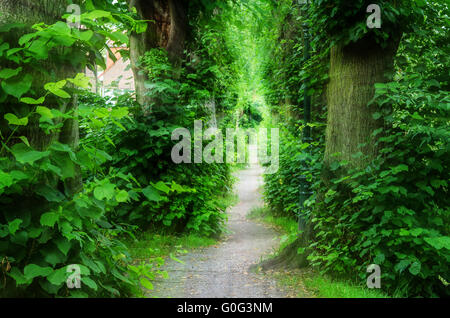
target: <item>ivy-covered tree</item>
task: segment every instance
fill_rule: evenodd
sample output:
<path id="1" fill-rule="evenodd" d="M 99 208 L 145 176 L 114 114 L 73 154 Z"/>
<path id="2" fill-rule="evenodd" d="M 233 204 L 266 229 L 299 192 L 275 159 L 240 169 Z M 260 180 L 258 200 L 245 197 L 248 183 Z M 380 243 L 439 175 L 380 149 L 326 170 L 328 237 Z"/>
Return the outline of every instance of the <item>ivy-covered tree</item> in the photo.
<path id="1" fill-rule="evenodd" d="M 74 77 L 76 73 L 82 70 L 81 65 L 76 62 L 75 56 L 81 52 L 75 48 L 71 48 L 62 54 L 61 50 L 55 50 L 49 55 L 50 48 L 49 39 L 44 38 L 39 41 L 34 42 L 27 53 L 32 54 L 42 63 L 25 63 L 25 67 L 20 69 L 15 68 L 18 73 L 2 81 L 0 100 L 4 101 L 1 113 L 13 112 L 19 117 L 28 113 L 32 107 L 19 106 L 19 99 L 30 89 L 45 94 L 42 83 L 53 82 L 57 79 Z M 4 40 L 12 46 L 17 45 L 26 39 L 21 37 L 35 25 L 42 23 L 49 25 L 55 23 L 67 12 L 68 4 L 66 0 L 48 1 L 30 1 L 26 0 L 14 1 L 5 0 L 0 2 L 0 24 L 8 28 L 2 31 L 10 31 L 4 36 Z M 75 118 L 66 120 L 60 130 L 47 134 L 40 130 L 38 122 L 31 117 L 31 123 L 24 128 L 22 133 L 27 137 L 31 145 L 40 150 L 46 149 L 51 143 L 56 140 L 69 145 L 76 151 L 79 143 L 79 132 L 78 123 Z M 77 97 L 74 93 L 71 98 L 64 99 L 48 96 L 47 101 L 52 107 L 64 113 L 74 111 L 77 107 Z M 79 172 L 73 177 L 66 181 L 67 190 L 73 193 L 80 189 L 81 183 L 81 176 Z M 10 58 L 2 59 L 2 68 L 14 68 L 20 61 L 20 55 L 11 54 Z M 62 22 L 58 27 L 68 30 L 68 26 Z M 63 42 L 63 32 L 58 40 Z M 55 27 L 55 32 L 59 31 Z"/>
<path id="2" fill-rule="evenodd" d="M 281 177 L 295 169 L 289 165 L 298 164 L 297 158 L 305 157 L 310 169 L 299 172 L 313 182 L 313 193 L 299 213 L 308 221 L 297 240 L 282 251 L 278 257 L 263 263 L 263 267 L 300 267 L 310 265 L 333 274 L 353 275 L 357 273 L 364 280 L 368 264 L 380 264 L 383 269 L 384 288 L 392 294 L 405 295 L 445 295 L 448 254 L 449 232 L 444 220 L 448 220 L 447 186 L 445 168 L 448 164 L 444 154 L 448 153 L 448 139 L 443 132 L 444 122 L 440 120 L 448 117 L 444 110 L 446 88 L 448 84 L 448 72 L 445 68 L 448 46 L 441 44 L 448 25 L 444 23 L 450 9 L 444 1 L 402 1 L 378 3 L 380 10 L 380 28 L 373 28 L 374 6 L 368 1 L 311 1 L 308 11 L 308 24 L 311 31 L 313 51 L 330 49 L 329 81 L 325 87 L 327 94 L 327 113 L 326 142 L 322 144 L 316 130 L 313 143 L 303 145 L 314 150 L 312 155 L 299 154 L 279 169 L 291 169 L 279 172 L 279 178 L 268 178 L 267 192 L 271 201 L 278 202 L 273 195 Z M 306 72 L 311 81 L 318 82 L 323 74 L 315 73 L 309 62 L 300 72 Z M 324 159 L 317 157 L 316 147 L 324 147 Z M 299 189 L 296 199 L 285 202 L 290 206 L 298 203 Z"/>

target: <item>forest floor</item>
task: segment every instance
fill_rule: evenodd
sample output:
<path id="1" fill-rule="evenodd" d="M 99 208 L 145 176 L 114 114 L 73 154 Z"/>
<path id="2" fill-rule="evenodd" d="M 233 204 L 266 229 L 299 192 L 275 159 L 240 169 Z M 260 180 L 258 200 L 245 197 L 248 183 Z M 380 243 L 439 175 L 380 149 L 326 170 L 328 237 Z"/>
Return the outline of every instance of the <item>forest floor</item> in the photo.
<path id="1" fill-rule="evenodd" d="M 216 245 L 193 250 L 187 254 L 177 257 L 182 263 L 170 259 L 162 268 L 168 272 L 169 278 L 155 282 L 153 291 L 146 294 L 150 297 L 173 298 L 198 298 L 209 297 L 216 298 L 220 297 L 227 298 L 239 297 L 244 298 L 253 297 L 257 298 L 284 297 L 295 297 L 295 293 L 286 290 L 278 284 L 273 275 L 249 272 L 250 265 L 257 263 L 277 248 L 279 244 L 279 234 L 272 227 L 249 220 L 247 216 L 251 209 L 263 205 L 260 189 L 263 183 L 261 166 L 254 165 L 247 169 L 237 172 L 236 176 L 239 180 L 235 186 L 235 191 L 239 198 L 239 202 L 228 210 L 228 220 L 226 234 Z"/>

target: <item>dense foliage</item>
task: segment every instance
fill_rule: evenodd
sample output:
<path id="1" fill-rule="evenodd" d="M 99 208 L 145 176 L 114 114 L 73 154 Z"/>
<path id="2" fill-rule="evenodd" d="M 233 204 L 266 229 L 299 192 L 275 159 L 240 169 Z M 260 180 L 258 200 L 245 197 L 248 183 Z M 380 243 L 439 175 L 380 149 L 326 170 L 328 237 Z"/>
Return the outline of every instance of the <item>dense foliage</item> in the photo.
<path id="1" fill-rule="evenodd" d="M 122 241 L 128 235 L 133 236 L 139 228 L 160 227 L 178 231 L 190 230 L 206 235 L 221 233 L 226 203 L 220 199 L 230 188 L 231 182 L 228 165 L 175 165 L 169 156 L 174 143 L 169 136 L 175 127 L 192 127 L 194 119 L 206 119 L 205 101 L 215 97 L 220 111 L 226 114 L 234 95 L 224 88 L 233 76 L 226 47 L 219 50 L 209 44 L 216 41 L 211 32 L 205 32 L 214 19 L 191 22 L 197 38 L 190 49 L 191 60 L 186 60 L 180 69 L 172 70 L 165 51 L 156 49 L 147 53 L 141 60 L 147 78 L 146 87 L 152 103 L 143 107 L 135 103 L 132 96 L 126 93 L 107 98 L 88 92 L 89 79 L 80 71 L 85 67 L 106 66 L 101 53 L 108 39 L 119 45 L 127 43 L 130 32 L 143 32 L 145 28 L 122 3 L 102 2 L 96 6 L 89 0 L 80 20 L 88 29 L 69 28 L 65 22 L 57 22 L 53 25 L 35 24 L 32 30 L 18 24 L 2 25 L 1 34 L 19 28 L 22 35 L 17 43 L 2 35 L 0 45 L 1 66 L 8 65 L 0 70 L 2 112 L 0 174 L 0 253 L 3 282 L 0 294 L 4 296 L 123 296 L 141 293 L 139 286 L 151 288 L 151 281 L 158 275 L 167 276 L 160 269 L 162 259 L 156 264 L 135 264 Z M 72 273 L 74 264 L 81 269 L 82 289 L 69 289 L 65 283 Z M 73 124 L 80 126 L 80 141 L 64 137 L 65 129 Z M 79 72 L 75 77 L 61 78 L 63 73 L 51 71 L 67 64 Z M 68 106 L 77 102 L 77 109 Z"/>
<path id="2" fill-rule="evenodd" d="M 448 139 L 448 90 L 449 86 L 447 29 L 448 7 L 443 4 L 430 4 L 418 3 L 419 7 L 387 6 L 383 13 L 389 27 L 404 20 L 400 17 L 409 16 L 421 13 L 427 17 L 427 24 L 412 24 L 416 32 L 404 35 L 395 59 L 396 71 L 393 83 L 376 84 L 376 93 L 372 101 L 380 108 L 373 116 L 384 120 L 386 128 L 374 131 L 380 155 L 363 169 L 345 169 L 350 162 L 335 162 L 331 168 L 339 176 L 330 181 L 323 179 L 321 159 L 323 155 L 324 142 L 320 128 L 313 128 L 313 143 L 302 144 L 297 122 L 292 120 L 302 114 L 301 108 L 292 115 L 286 112 L 285 102 L 290 98 L 283 85 L 283 78 L 306 72 L 311 82 L 313 99 L 313 121 L 321 122 L 322 99 L 320 89 L 314 91 L 314 86 L 327 76 L 326 60 L 322 62 L 321 70 L 314 67 L 314 62 L 322 58 L 314 49 L 325 42 L 312 41 L 313 56 L 309 63 L 303 63 L 301 56 L 286 67 L 274 63 L 268 65 L 267 79 L 278 86 L 273 85 L 267 94 L 276 105 L 278 114 L 291 121 L 284 133 L 279 172 L 275 175 L 266 176 L 266 198 L 270 206 L 280 213 L 294 217 L 300 213 L 310 218 L 314 225 L 314 241 L 310 246 L 312 253 L 308 258 L 311 265 L 331 274 L 354 278 L 359 275 L 364 283 L 368 264 L 378 264 L 382 268 L 382 287 L 392 295 L 409 296 L 429 296 L 448 295 L 449 234 L 448 169 L 449 148 Z M 362 14 L 363 2 L 346 6 L 344 2 L 327 6 L 321 0 L 311 7 L 309 17 L 316 24 L 311 24 L 313 37 L 321 38 L 325 27 L 327 38 L 320 41 L 356 41 L 354 29 L 361 28 L 361 37 L 368 33 L 363 14 L 345 27 L 339 21 L 346 16 L 338 10 L 353 10 Z M 300 190 L 299 177 L 302 173 L 312 182 L 314 193 L 306 203 L 306 209 L 299 206 Z M 273 51 L 277 60 L 286 55 L 294 60 L 293 50 L 300 50 L 293 45 Z M 292 86 L 303 87 L 301 76 L 297 75 Z M 292 19 L 297 7 L 286 13 L 286 19 Z M 384 38 L 382 32 L 390 30 L 383 28 L 377 34 Z M 301 25 L 290 33 L 301 32 Z M 330 13 L 330 9 L 337 19 L 329 19 Z M 284 40 L 285 31 L 278 34 Z M 305 93 L 300 88 L 299 97 Z M 354 156 L 362 156 L 361 151 Z M 300 98 L 297 105 L 302 105 Z M 306 250 L 301 248 L 299 254 Z"/>
<path id="3" fill-rule="evenodd" d="M 0 25 L 0 243 L 1 279 L 0 296 L 54 297 L 127 296 L 142 294 L 142 287 L 151 289 L 154 278 L 168 276 L 162 269 L 162 257 L 151 263 L 133 261 L 124 240 L 144 230 L 155 229 L 178 234 L 187 231 L 207 236 L 217 236 L 223 231 L 227 205 L 224 195 L 232 188 L 230 165 L 217 163 L 175 164 L 170 154 L 176 141 L 170 139 L 175 128 L 187 128 L 193 137 L 194 121 L 202 119 L 204 126 L 217 124 L 217 128 L 256 128 L 263 125 L 280 128 L 279 171 L 265 175 L 264 197 L 267 203 L 277 214 L 294 218 L 300 216 L 312 226 L 313 238 L 309 245 L 298 248 L 298 254 L 307 253 L 309 264 L 322 272 L 351 278 L 365 284 L 368 264 L 380 264 L 382 289 L 395 296 L 448 296 L 450 254 L 449 165 L 449 8 L 445 1 L 380 1 L 383 28 L 369 29 L 366 23 L 368 1 L 318 0 L 308 4 L 301 1 L 190 1 L 186 42 L 181 59 L 174 64 L 167 49 L 156 44 L 142 55 L 135 66 L 144 78 L 146 104 L 138 104 L 135 92 L 115 91 L 113 96 L 102 97 L 92 91 L 84 70 L 106 69 L 105 53 L 115 60 L 110 44 L 131 48 L 130 37 L 144 33 L 149 24 L 162 22 L 139 20 L 137 9 L 129 7 L 127 1 L 85 0 L 80 20 L 82 28 L 72 28 L 64 20 L 31 25 L 8 23 Z M 350 45 L 363 51 L 372 43 L 395 50 L 394 71 L 388 82 L 376 83 L 371 104 L 378 110 L 372 116 L 383 124 L 368 141 L 377 149 L 376 156 L 368 158 L 364 167 L 336 159 L 325 166 L 325 131 L 331 112 L 327 113 L 330 96 L 326 96 L 332 47 Z M 66 283 L 75 265 L 81 269 L 82 289 L 69 289 Z M 304 122 L 304 96 L 311 96 L 312 116 L 309 124 Z M 306 193 L 302 179 L 309 183 L 311 195 L 302 206 L 299 198 Z M 307 127 L 312 128 L 312 140 L 306 140 L 302 135 Z M 120 51 L 124 59 L 132 58 L 128 48 Z M 362 147 L 354 159 L 365 156 Z"/>

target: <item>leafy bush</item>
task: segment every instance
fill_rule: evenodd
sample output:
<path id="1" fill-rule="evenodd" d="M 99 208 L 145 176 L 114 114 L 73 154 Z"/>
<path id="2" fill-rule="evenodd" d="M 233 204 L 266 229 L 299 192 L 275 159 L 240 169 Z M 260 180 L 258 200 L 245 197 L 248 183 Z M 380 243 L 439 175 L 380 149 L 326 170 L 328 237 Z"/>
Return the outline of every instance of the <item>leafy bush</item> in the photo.
<path id="1" fill-rule="evenodd" d="M 6 295 L 15 295 L 40 296 L 48 294 L 59 295 L 119 295 L 118 287 L 134 284 L 125 275 L 128 260 L 125 246 L 116 238 L 118 234 L 127 232 L 126 228 L 118 224 L 108 222 L 108 211 L 125 201 L 125 192 L 110 181 L 113 176 L 108 176 L 85 183 L 82 191 L 74 195 L 68 185 L 76 178 L 77 166 L 86 169 L 94 168 L 95 156 L 88 150 L 84 149 L 77 151 L 65 144 L 55 141 L 49 144 L 45 149 L 37 150 L 32 147 L 25 136 L 20 136 L 14 145 L 3 143 L 0 164 L 0 201 L 3 209 L 0 219 L 0 251 L 2 255 L 2 269 L 6 279 L 2 293 Z M 18 126 L 26 127 L 29 118 L 39 118 L 41 130 L 52 130 L 58 121 L 73 119 L 73 116 L 38 105 L 37 110 L 20 119 L 10 113 L 5 115 L 10 127 L 8 140 L 14 139 Z M 64 287 L 68 275 L 67 264 L 80 264 L 83 282 L 89 289 L 83 288 L 83 291 L 69 290 Z M 120 176 L 128 181 L 130 177 Z M 16 288 L 10 287 L 15 282 Z"/>
<path id="2" fill-rule="evenodd" d="M 81 117 L 90 122 L 104 125 L 102 119 L 116 121 L 128 114 L 128 109 L 114 110 L 102 109 L 100 119 L 78 114 L 68 106 L 72 101 L 72 96 L 87 88 L 89 80 L 81 73 L 72 78 L 61 78 L 61 74 L 50 73 L 41 66 L 53 55 L 60 63 L 72 62 L 81 68 L 87 64 L 86 60 L 74 57 L 81 57 L 100 49 L 104 42 L 95 42 L 111 34 L 103 30 L 93 39 L 94 31 L 71 29 L 62 21 L 51 25 L 40 24 L 29 30 L 18 24 L 2 25 L 1 33 L 18 28 L 23 35 L 19 40 L 6 37 L 7 41 L 1 43 L 0 62 L 11 67 L 0 70 L 2 108 L 0 164 L 0 202 L 2 209 L 0 216 L 0 254 L 3 283 L 0 292 L 1 296 L 116 296 L 130 294 L 130 288 L 138 283 L 127 275 L 130 259 L 126 246 L 121 243 L 117 236 L 131 233 L 128 226 L 111 221 L 109 212 L 127 200 L 127 191 L 112 182 L 117 178 L 132 184 L 133 178 L 113 171 L 109 174 L 97 174 L 100 164 L 108 159 L 109 155 L 103 150 L 87 144 L 82 148 L 76 147 L 76 139 L 66 138 L 66 129 Z M 66 284 L 74 264 L 80 266 L 82 289 L 69 289 Z M 91 27 L 98 16 L 83 14 L 83 22 Z M 54 82 L 33 82 L 33 75 L 41 78 L 57 80 Z M 82 185 L 80 171 L 89 177 Z"/>
<path id="3" fill-rule="evenodd" d="M 363 274 L 367 264 L 380 264 L 382 272 L 382 284 L 390 293 L 405 296 L 437 296 L 450 295 L 446 285 L 449 280 L 450 242 L 450 217 L 448 188 L 449 170 L 448 93 L 449 79 L 446 67 L 449 61 L 445 46 L 436 47 L 435 43 L 445 42 L 445 32 L 434 27 L 440 22 L 437 16 L 427 28 L 404 38 L 395 61 L 398 69 L 395 82 L 376 85 L 376 92 L 373 102 L 380 106 L 373 118 L 384 118 L 387 129 L 375 131 L 373 135 L 378 137 L 379 156 L 364 170 L 351 172 L 334 180 L 331 186 L 319 190 L 326 195 L 318 209 L 316 217 L 317 243 L 313 245 L 316 250 L 311 257 L 312 263 L 330 272 L 338 273 L 358 271 Z M 338 170 L 341 166 L 337 164 L 332 168 Z"/>
<path id="4" fill-rule="evenodd" d="M 295 130 L 295 122 L 285 124 L 290 132 L 285 131 L 281 146 L 280 169 L 277 174 L 266 176 L 265 195 L 270 207 L 285 215 L 302 214 L 314 224 L 314 240 L 311 245 L 310 264 L 331 275 L 358 276 L 365 283 L 369 263 L 381 265 L 381 285 L 389 294 L 401 296 L 448 296 L 450 248 L 450 219 L 448 187 L 449 173 L 448 91 L 449 87 L 448 65 L 449 60 L 446 29 L 441 22 L 448 17 L 448 9 L 442 1 L 425 5 L 421 2 L 398 13 L 390 4 L 383 12 L 388 19 L 388 28 L 407 16 L 420 20 L 427 16 L 427 24 L 410 24 L 416 32 L 403 35 L 395 60 L 396 72 L 393 83 L 376 84 L 376 93 L 372 102 L 380 107 L 373 117 L 385 121 L 385 128 L 374 131 L 380 155 L 361 170 L 350 169 L 350 162 L 334 162 L 330 171 L 336 176 L 325 184 L 321 164 L 324 141 L 314 135 L 315 144 L 310 150 L 299 142 L 300 136 Z M 332 6 L 313 5 L 309 18 L 320 22 L 313 25 L 313 31 L 321 36 L 324 44 L 331 39 L 347 42 L 367 33 L 363 19 L 348 20 L 349 25 L 343 29 L 339 19 L 346 19 L 342 14 L 338 20 L 330 20 L 327 11 L 340 12 L 348 5 L 343 2 Z M 273 102 L 281 106 L 287 96 L 281 79 L 297 72 L 286 65 L 278 68 L 274 62 L 266 76 L 273 84 L 267 93 Z M 314 51 L 321 46 L 316 37 L 312 42 L 313 52 L 312 62 L 297 67 L 300 77 L 309 76 L 311 85 L 315 86 L 326 78 L 325 62 L 314 72 L 321 55 Z M 312 183 L 314 192 L 306 202 L 306 209 L 301 209 L 298 205 L 300 188 L 298 182 L 303 173 Z M 286 47 L 273 53 L 277 56 L 297 51 L 288 41 Z M 318 112 L 320 98 L 313 98 L 313 114 Z M 284 107 L 278 107 L 278 114 L 285 115 Z M 306 172 L 300 168 L 305 162 L 309 167 Z M 301 111 L 286 118 L 302 115 Z M 321 93 L 318 86 L 313 93 Z M 358 32 L 347 32 L 354 27 Z M 381 34 L 388 29 L 382 27 Z M 325 27 L 326 33 L 320 34 Z"/>
<path id="5" fill-rule="evenodd" d="M 196 88 L 185 81 L 174 77 L 172 68 L 168 61 L 166 51 L 155 50 L 146 53 L 141 63 L 149 71 L 147 85 L 153 104 L 151 115 L 139 107 L 133 109 L 132 120 L 120 121 L 122 128 L 108 126 L 106 129 L 114 142 L 114 154 L 110 167 L 115 167 L 125 174 L 137 175 L 137 182 L 143 187 L 142 194 L 147 198 L 116 210 L 115 215 L 120 220 L 143 226 L 155 226 L 159 225 L 177 230 L 190 230 L 209 235 L 219 233 L 225 217 L 224 211 L 226 207 L 217 208 L 218 199 L 224 191 L 231 188 L 229 166 L 222 164 L 174 164 L 171 158 L 171 152 L 175 142 L 171 140 L 172 131 L 180 126 L 189 128 L 193 127 L 194 120 L 205 111 L 191 99 L 197 100 Z M 131 194 L 132 199 L 136 194 Z"/>
<path id="6" fill-rule="evenodd" d="M 265 175 L 264 178 L 265 182 L 264 195 L 265 200 L 276 213 L 294 218 L 303 213 L 302 209 L 299 204 L 301 188 L 300 184 L 301 180 L 300 176 L 304 174 L 306 182 L 311 183 L 320 173 L 323 145 L 320 140 L 309 143 L 304 143 L 298 142 L 299 137 L 284 129 L 280 139 L 280 148 L 279 169 L 277 173 Z"/>

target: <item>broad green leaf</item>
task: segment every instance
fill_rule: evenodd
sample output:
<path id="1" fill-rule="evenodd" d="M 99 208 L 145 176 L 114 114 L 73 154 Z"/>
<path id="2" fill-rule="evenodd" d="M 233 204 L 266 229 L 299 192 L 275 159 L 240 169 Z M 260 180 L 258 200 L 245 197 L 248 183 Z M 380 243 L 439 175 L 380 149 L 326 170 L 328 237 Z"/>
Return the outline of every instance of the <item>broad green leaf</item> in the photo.
<path id="1" fill-rule="evenodd" d="M 41 253 L 44 257 L 44 259 L 45 261 L 53 266 L 57 266 L 56 265 L 64 262 L 66 258 L 59 250 L 52 248 L 54 249 L 49 250 L 41 251 Z"/>
<path id="2" fill-rule="evenodd" d="M 2 56 L 4 51 L 8 49 L 9 49 L 9 44 L 5 42 L 5 43 L 0 44 L 0 56 Z"/>
<path id="3" fill-rule="evenodd" d="M 4 115 L 4 118 L 12 125 L 24 126 L 28 125 L 28 117 L 19 118 L 15 115 L 11 113 L 8 113 Z"/>
<path id="4" fill-rule="evenodd" d="M 426 242 L 435 248 L 439 250 L 443 248 L 450 250 L 450 237 L 446 236 L 440 236 L 438 237 L 428 237 L 424 238 L 425 242 Z"/>
<path id="5" fill-rule="evenodd" d="M 126 202 L 129 198 L 128 192 L 124 190 L 120 190 L 116 195 L 116 201 L 119 202 Z"/>
<path id="6" fill-rule="evenodd" d="M 152 183 L 153 186 L 157 189 L 167 194 L 170 192 L 170 189 L 164 182 L 160 181 L 155 184 Z"/>
<path id="7" fill-rule="evenodd" d="M 151 290 L 153 290 L 153 285 L 149 280 L 145 278 L 141 278 L 140 281 L 141 285 L 145 288 Z"/>
<path id="8" fill-rule="evenodd" d="M 87 42 L 91 39 L 94 34 L 91 30 L 86 30 L 88 31 L 79 32 L 78 37 L 81 40 L 85 42 Z"/>
<path id="9" fill-rule="evenodd" d="M 36 161 L 48 156 L 49 156 L 50 152 L 48 151 L 42 152 L 33 150 L 33 149 L 24 144 L 20 143 L 15 145 L 11 148 L 11 151 L 17 160 L 18 161 L 23 164 L 32 164 Z"/>
<path id="10" fill-rule="evenodd" d="M 13 69 L 7 68 L 0 70 L 0 78 L 3 79 L 8 79 L 17 75 L 21 72 L 22 68 L 23 67 L 18 67 L 20 68 Z"/>
<path id="11" fill-rule="evenodd" d="M 112 18 L 112 14 L 110 12 L 101 10 L 96 10 L 82 14 L 81 18 L 84 19 L 93 20 L 103 18 Z"/>
<path id="12" fill-rule="evenodd" d="M 47 201 L 52 202 L 59 202 L 63 201 L 65 197 L 61 192 L 56 189 L 45 184 L 40 186 L 35 190 L 37 194 L 45 198 Z"/>
<path id="13" fill-rule="evenodd" d="M 49 108 L 43 106 L 39 106 L 36 108 L 36 112 L 45 120 L 53 119 L 54 117 L 53 113 L 52 112 Z"/>
<path id="14" fill-rule="evenodd" d="M 20 99 L 21 102 L 32 105 L 36 105 L 44 103 L 45 99 L 45 97 L 43 96 L 38 99 L 34 99 L 29 97 L 24 97 Z"/>
<path id="15" fill-rule="evenodd" d="M 393 167 L 391 167 L 391 169 L 394 175 L 395 174 L 396 174 L 403 171 L 407 171 L 409 170 L 408 166 L 404 164 L 400 164 L 400 165 Z"/>
<path id="16" fill-rule="evenodd" d="M 60 168 L 61 170 L 61 175 L 63 180 L 67 178 L 73 178 L 75 175 L 75 164 L 71 157 L 70 153 L 53 151 L 51 157 L 53 164 Z"/>
<path id="17" fill-rule="evenodd" d="M 15 54 L 16 53 L 24 50 L 24 48 L 13 48 L 9 49 L 6 53 L 6 56 L 9 57 Z"/>
<path id="18" fill-rule="evenodd" d="M 42 214 L 42 215 L 40 219 L 40 224 L 44 226 L 53 227 L 58 219 L 59 219 L 59 215 L 57 213 L 53 212 L 49 212 Z"/>
<path id="19" fill-rule="evenodd" d="M 34 264 L 30 264 L 24 267 L 24 276 L 28 279 L 32 279 L 36 277 L 41 276 L 45 277 L 52 273 L 53 269 L 50 267 L 42 267 L 38 265 Z"/>
<path id="20" fill-rule="evenodd" d="M 13 183 L 13 178 L 11 174 L 9 173 L 5 173 L 4 171 L 0 170 L 0 189 L 2 188 L 11 186 Z"/>
<path id="21" fill-rule="evenodd" d="M 162 200 L 162 196 L 159 193 L 153 186 L 150 185 L 148 186 L 142 190 L 142 192 L 146 197 L 148 200 L 157 202 Z"/>
<path id="22" fill-rule="evenodd" d="M 79 73 L 72 79 L 67 79 L 67 81 L 68 81 L 79 87 L 86 88 L 90 87 L 89 86 L 90 80 L 84 73 Z"/>
<path id="23" fill-rule="evenodd" d="M 397 263 L 394 268 L 396 271 L 401 273 L 402 272 L 406 269 L 411 262 L 407 259 L 404 259 Z"/>
<path id="24" fill-rule="evenodd" d="M 23 220 L 21 219 L 16 219 L 8 223 L 8 226 L 10 234 L 14 235 L 19 228 L 21 223 L 23 223 Z"/>
<path id="25" fill-rule="evenodd" d="M 28 234 L 30 238 L 36 238 L 43 232 L 43 228 L 41 227 L 37 228 L 33 228 L 29 230 Z"/>
<path id="26" fill-rule="evenodd" d="M 94 195 L 96 199 L 101 200 L 105 199 L 110 200 L 114 197 L 115 191 L 115 185 L 110 183 L 106 183 L 106 184 L 99 186 L 97 186 L 94 190 Z"/>
<path id="27" fill-rule="evenodd" d="M 94 290 L 97 290 L 98 288 L 97 284 L 90 278 L 88 277 L 84 277 L 84 275 L 81 279 L 82 284 L 84 284 L 90 288 Z"/>
<path id="28" fill-rule="evenodd" d="M 38 39 L 33 41 L 29 47 L 28 52 L 32 54 L 36 59 L 42 59 L 40 60 L 48 59 L 49 55 L 49 48 L 47 44 L 47 39 Z"/>
<path id="29" fill-rule="evenodd" d="M 16 77 L 6 80 L 2 81 L 1 84 L 3 90 L 8 94 L 20 99 L 22 95 L 29 91 L 31 87 L 32 83 L 32 76 L 29 74 L 25 74 L 24 76 Z"/>
<path id="30" fill-rule="evenodd" d="M 32 277 L 31 279 L 24 276 L 21 272 L 17 267 L 13 267 L 9 273 L 7 274 L 15 280 L 17 286 L 24 285 L 29 285 L 32 281 Z"/>
<path id="31" fill-rule="evenodd" d="M 69 145 L 60 143 L 61 142 L 54 142 L 50 147 L 50 149 L 57 151 L 62 152 L 72 153 L 73 151 L 71 147 Z"/>
<path id="32" fill-rule="evenodd" d="M 71 32 L 70 28 L 67 24 L 67 23 L 61 21 L 57 21 L 59 22 L 54 23 L 49 29 L 56 32 L 66 36 L 69 37 L 71 36 Z"/>
<path id="33" fill-rule="evenodd" d="M 28 33 L 20 37 L 18 43 L 22 46 L 27 43 L 31 40 L 37 36 L 37 33 Z"/>
<path id="34" fill-rule="evenodd" d="M 111 116 L 116 119 L 120 119 L 127 116 L 129 112 L 129 111 L 128 107 L 115 107 L 117 108 L 113 108 L 111 112 Z"/>
<path id="35" fill-rule="evenodd" d="M 31 176 L 27 174 L 22 171 L 18 170 L 13 170 L 9 172 L 9 174 L 14 180 L 19 181 L 27 179 Z"/>
<path id="36" fill-rule="evenodd" d="M 60 97 L 63 98 L 69 98 L 71 97 L 66 91 L 62 90 L 62 86 L 63 88 L 66 84 L 67 82 L 66 80 L 62 80 L 58 82 L 52 82 L 46 83 L 43 88 L 49 91 L 55 95 Z"/>
<path id="37" fill-rule="evenodd" d="M 409 272 L 414 275 L 418 275 L 420 273 L 421 267 L 421 263 L 418 261 L 414 261 L 416 262 L 413 262 L 409 268 Z"/>
<path id="38" fill-rule="evenodd" d="M 384 253 L 380 252 L 376 254 L 376 257 L 375 257 L 373 262 L 378 265 L 380 265 L 385 261 L 385 257 Z"/>
<path id="39" fill-rule="evenodd" d="M 67 266 L 66 266 L 59 269 L 55 270 L 49 275 L 47 276 L 47 280 L 51 283 L 57 286 L 67 281 L 68 276 L 72 273 L 68 273 L 67 270 Z"/>

